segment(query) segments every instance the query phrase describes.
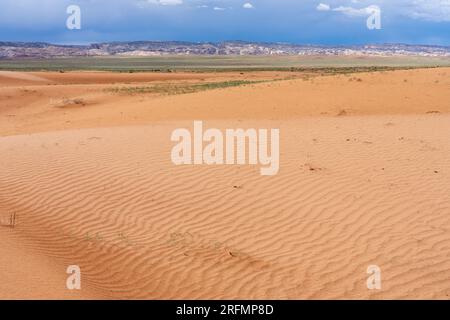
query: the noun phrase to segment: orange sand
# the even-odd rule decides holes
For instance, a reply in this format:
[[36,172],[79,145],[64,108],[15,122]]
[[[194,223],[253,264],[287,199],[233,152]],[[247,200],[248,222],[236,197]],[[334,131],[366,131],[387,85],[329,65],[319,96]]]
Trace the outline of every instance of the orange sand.
[[[187,74],[23,73],[0,72],[0,298],[59,298],[63,299],[132,298],[155,299],[323,299],[450,298],[450,284],[450,68],[440,68],[333,76],[279,81],[172,96],[116,94],[104,89],[124,85],[171,81],[221,81],[228,79],[283,78],[283,74]],[[170,134],[175,128],[192,127],[192,120],[203,120],[206,126],[220,128],[280,128],[280,173],[272,177],[260,176],[258,166],[174,166],[170,159]],[[66,290],[66,267],[75,264],[82,269],[82,291]],[[382,273],[382,290],[368,290],[366,268],[374,264],[380,266]],[[17,221],[14,228],[6,226],[11,213],[16,213]],[[82,99],[83,104],[63,105],[67,99]]]

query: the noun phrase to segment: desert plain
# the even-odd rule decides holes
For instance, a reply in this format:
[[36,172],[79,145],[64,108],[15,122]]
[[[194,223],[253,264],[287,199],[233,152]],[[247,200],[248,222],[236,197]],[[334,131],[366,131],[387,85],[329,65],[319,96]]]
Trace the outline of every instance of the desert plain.
[[[81,71],[59,72],[0,71],[0,299],[405,299],[450,299],[450,67],[383,71],[313,74],[283,71],[135,73]],[[276,176],[261,176],[257,167],[246,165],[224,166],[205,165],[175,166],[171,160],[171,132],[177,128],[190,128],[196,119],[213,128],[280,128],[280,170]],[[81,270],[81,290],[67,290],[68,265],[78,265]],[[381,267],[381,290],[368,290],[366,283],[370,264]]]

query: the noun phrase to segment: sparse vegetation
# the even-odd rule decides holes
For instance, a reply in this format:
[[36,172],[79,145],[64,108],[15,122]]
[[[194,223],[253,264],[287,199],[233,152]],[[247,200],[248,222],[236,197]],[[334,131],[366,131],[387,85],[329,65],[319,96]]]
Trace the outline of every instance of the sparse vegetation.
[[317,57],[313,56],[169,56],[147,57],[79,57],[40,59],[35,58],[9,59],[0,59],[0,70],[27,71],[55,71],[60,72],[82,70],[111,71],[118,72],[181,72],[185,71],[194,72],[228,72],[269,71],[312,72],[322,74],[342,74],[360,72],[382,71],[423,67],[450,66],[450,59],[441,57],[367,57],[360,59],[354,57],[332,56]]
[[59,108],[72,107],[81,106],[85,106],[86,104],[87,103],[83,100],[85,99],[77,98],[63,98],[62,101],[56,104],[55,107]]
[[217,89],[234,87],[265,82],[266,81],[255,81],[236,80],[232,81],[214,82],[207,83],[193,84],[189,83],[177,84],[170,83],[166,84],[158,84],[147,86],[118,87],[114,88],[106,89],[106,91],[114,93],[134,95],[135,94],[151,94],[174,95],[192,93],[202,91]]
[[338,112],[337,116],[341,116],[339,117],[343,116],[347,116],[348,114],[347,110],[343,109],[342,110]]

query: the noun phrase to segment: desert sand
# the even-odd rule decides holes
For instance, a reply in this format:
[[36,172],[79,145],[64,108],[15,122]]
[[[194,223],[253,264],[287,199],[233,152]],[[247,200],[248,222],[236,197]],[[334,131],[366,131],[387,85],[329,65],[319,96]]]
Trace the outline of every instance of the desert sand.
[[[276,72],[234,73],[117,74],[86,72],[48,73],[0,72],[0,299],[127,299],[425,299],[449,299],[450,289],[450,67],[307,77]],[[202,120],[210,128],[280,128],[280,170],[277,176],[261,176],[255,166],[176,166],[172,164],[170,134],[175,128],[192,127],[193,120]],[[243,79],[248,80],[278,80],[183,94],[128,93],[109,89],[167,83],[185,84]],[[77,264],[82,270],[82,290],[66,289],[66,267]],[[382,290],[368,290],[366,270],[370,264],[381,268]]]

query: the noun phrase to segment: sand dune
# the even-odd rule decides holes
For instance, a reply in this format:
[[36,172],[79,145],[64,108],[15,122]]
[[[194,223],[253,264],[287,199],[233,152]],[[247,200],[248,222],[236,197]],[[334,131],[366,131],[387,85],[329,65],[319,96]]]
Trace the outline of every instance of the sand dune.
[[[450,292],[450,163],[449,69],[428,69],[291,80],[172,96],[139,96],[115,95],[85,84],[27,87],[26,98],[14,94],[20,87],[1,87],[0,95],[13,94],[8,106],[2,103],[0,119],[0,241],[5,244],[0,249],[1,298],[30,298],[251,299],[342,299],[429,298],[448,299]],[[281,128],[280,173],[272,177],[261,176],[256,166],[174,166],[170,159],[170,133],[176,128],[191,127],[193,119],[203,120],[209,128]],[[68,291],[65,286],[67,265],[78,264],[82,271],[82,291]],[[367,265],[379,265],[382,271],[382,290],[367,290]],[[47,100],[83,97],[87,105],[71,108],[57,108]],[[18,217],[14,229],[7,225],[12,212]]]
[[[173,95],[113,93],[108,90],[112,88],[152,86],[153,82],[137,83],[128,82],[135,76],[126,74],[127,83],[110,82],[96,85],[81,83],[71,85],[65,84],[66,80],[69,74],[50,73],[47,77],[62,82],[55,85],[25,85],[0,88],[0,100],[2,104],[0,111],[0,135],[10,135],[58,130],[134,125],[143,125],[160,121],[169,121],[190,119],[213,120],[227,119],[246,120],[258,119],[265,120],[279,120],[310,116],[409,114],[424,114],[434,112],[446,113],[450,111],[450,68],[378,72],[318,77],[304,77],[298,73],[299,79],[252,84],[239,87],[206,91],[192,94]],[[251,74],[202,74],[202,81],[254,80],[283,79],[292,76],[291,73],[272,72],[259,75]],[[78,108],[59,108],[65,101],[83,100]],[[75,72],[75,79],[84,79]],[[158,79],[154,74],[150,78]],[[170,79],[170,73],[166,79]],[[163,75],[160,80],[167,76]]]

